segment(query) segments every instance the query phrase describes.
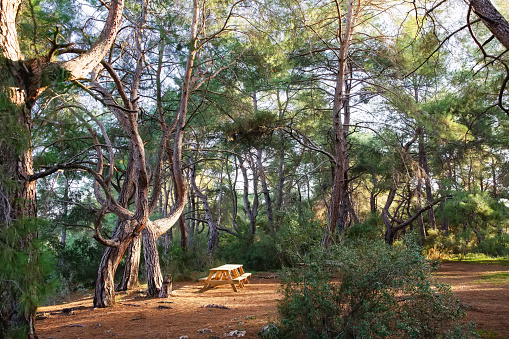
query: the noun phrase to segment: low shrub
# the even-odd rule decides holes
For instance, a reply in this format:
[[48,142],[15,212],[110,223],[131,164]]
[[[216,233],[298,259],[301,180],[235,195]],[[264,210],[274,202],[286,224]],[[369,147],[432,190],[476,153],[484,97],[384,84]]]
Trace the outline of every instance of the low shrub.
[[298,263],[302,263],[315,246],[319,244],[323,235],[324,227],[323,221],[319,220],[314,216],[312,211],[302,209],[301,213],[288,213],[281,217],[281,223],[276,236],[276,249],[282,265],[288,266],[292,266]]
[[347,238],[359,238],[376,239],[380,239],[384,237],[385,227],[382,220],[380,213],[371,213],[367,219],[363,222],[359,224],[355,224],[347,230]]
[[459,302],[453,295],[449,286],[436,282],[431,274],[436,265],[425,259],[415,241],[408,240],[401,244],[391,247],[380,241],[362,239],[364,240],[351,240],[327,250],[317,248],[311,252],[301,267],[286,269],[282,275],[282,291],[284,295],[278,306],[280,320],[278,336],[282,338],[369,338],[406,337],[404,338],[476,337],[475,330],[462,326],[458,322],[464,314]]

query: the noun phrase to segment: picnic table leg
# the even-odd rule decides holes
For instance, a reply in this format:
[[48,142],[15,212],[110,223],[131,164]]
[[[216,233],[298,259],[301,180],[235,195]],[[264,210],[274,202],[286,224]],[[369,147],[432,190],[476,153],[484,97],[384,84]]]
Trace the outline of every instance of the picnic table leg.
[[232,281],[232,277],[229,271],[225,272],[228,282],[230,283],[235,293],[236,291],[237,293],[237,289],[233,280]]
[[[239,267],[239,271],[241,272],[237,272],[237,277],[241,277],[243,274],[244,273],[242,267]],[[239,286],[242,288],[244,288],[245,285],[244,280],[246,279],[241,279],[243,280],[239,280]]]
[[213,278],[216,272],[213,272],[211,271],[208,276],[206,281],[205,282],[203,288],[199,291],[205,291],[207,289],[212,287],[212,285],[208,283],[213,279]]
[[[238,267],[240,268],[238,269],[233,270],[234,274],[234,278],[238,278],[239,277],[243,274],[242,267]],[[239,287],[242,288],[244,287],[244,282],[243,280],[239,280]],[[240,270],[240,274],[239,272]]]

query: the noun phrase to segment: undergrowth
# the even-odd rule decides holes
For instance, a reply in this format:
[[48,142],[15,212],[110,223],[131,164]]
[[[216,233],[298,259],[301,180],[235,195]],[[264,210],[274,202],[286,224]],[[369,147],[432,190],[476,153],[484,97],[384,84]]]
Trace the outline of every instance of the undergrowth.
[[282,275],[282,290],[284,297],[278,304],[279,318],[278,330],[262,335],[267,338],[411,338],[472,338],[478,337],[472,325],[462,325],[460,321],[464,315],[464,311],[448,285],[438,283],[431,274],[437,265],[425,259],[415,241],[409,240],[391,247],[381,241],[361,239],[347,241],[327,250],[317,247],[309,252],[303,265],[285,269]]

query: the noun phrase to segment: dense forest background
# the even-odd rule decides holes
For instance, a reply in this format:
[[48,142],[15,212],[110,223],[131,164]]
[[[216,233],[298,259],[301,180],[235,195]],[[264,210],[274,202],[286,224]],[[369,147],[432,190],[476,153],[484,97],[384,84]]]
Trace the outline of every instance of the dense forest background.
[[509,212],[509,115],[508,89],[509,5],[506,1],[385,1],[365,0],[323,1],[285,0],[241,1],[100,0],[1,0],[0,31],[2,48],[0,153],[0,238],[2,305],[1,331],[30,321],[37,304],[55,296],[55,289],[63,298],[76,288],[95,288],[94,306],[104,307],[115,303],[115,290],[126,290],[146,281],[149,295],[159,295],[164,273],[181,280],[218,263],[238,262],[253,270],[272,270],[304,261],[311,247],[333,248],[347,239],[383,240],[392,246],[411,232],[428,257],[441,258],[479,253],[491,256],[509,256],[508,216]]

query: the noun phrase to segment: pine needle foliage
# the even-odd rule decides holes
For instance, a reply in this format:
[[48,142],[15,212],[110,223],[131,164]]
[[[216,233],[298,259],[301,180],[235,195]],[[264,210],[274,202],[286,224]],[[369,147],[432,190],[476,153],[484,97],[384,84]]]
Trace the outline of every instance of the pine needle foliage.
[[[45,250],[43,241],[36,237],[37,231],[40,227],[41,219],[32,218],[15,221],[10,227],[0,228],[0,258],[2,258],[2,265],[0,265],[0,298],[2,302],[0,306],[0,337],[11,338],[26,338],[28,334],[28,328],[22,326],[27,323],[18,320],[23,319],[32,319],[35,314],[37,308],[53,290],[54,286],[52,275],[54,271],[53,256]],[[14,309],[12,305],[18,305]]]

